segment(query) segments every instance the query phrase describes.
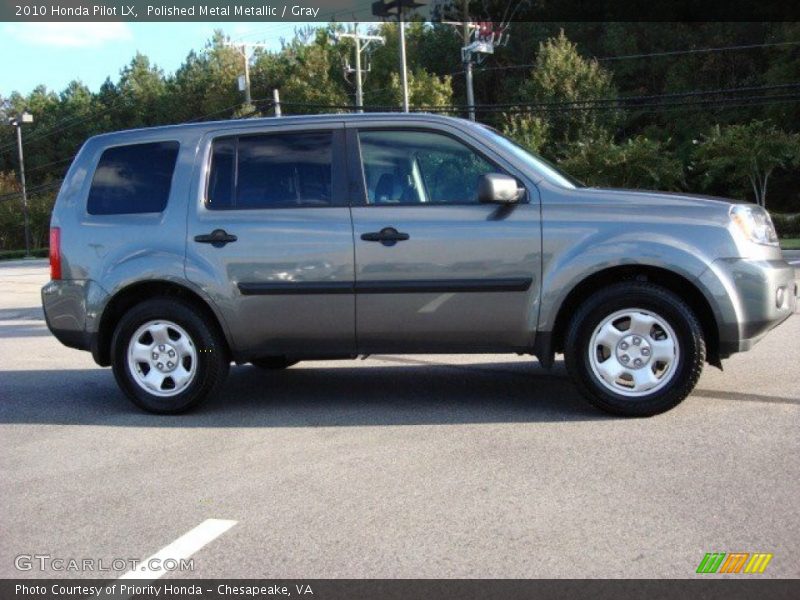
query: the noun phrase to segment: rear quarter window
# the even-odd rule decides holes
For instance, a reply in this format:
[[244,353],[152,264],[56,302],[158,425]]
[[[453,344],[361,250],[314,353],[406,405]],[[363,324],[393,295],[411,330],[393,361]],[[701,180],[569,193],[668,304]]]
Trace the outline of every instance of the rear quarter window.
[[173,141],[161,142],[137,144],[108,148],[102,154],[93,178],[87,202],[88,214],[99,215],[149,213],[162,212],[166,207],[180,143]]

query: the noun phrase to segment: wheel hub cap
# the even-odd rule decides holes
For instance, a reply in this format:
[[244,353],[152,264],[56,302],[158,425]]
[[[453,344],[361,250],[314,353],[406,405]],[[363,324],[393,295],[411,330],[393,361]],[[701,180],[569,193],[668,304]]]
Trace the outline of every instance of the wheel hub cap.
[[635,335],[627,335],[617,344],[616,351],[616,355],[620,363],[632,369],[639,369],[649,364],[652,354],[650,345],[645,338]]
[[614,393],[630,397],[641,397],[649,395],[668,385],[675,375],[680,357],[680,346],[674,330],[667,320],[653,311],[639,308],[631,308],[617,311],[602,319],[591,337],[588,349],[589,365],[599,384]]
[[194,379],[197,371],[198,353],[194,343],[185,329],[173,322],[164,320],[155,320],[143,324],[131,337],[128,347],[128,369],[135,383],[149,393],[162,397],[174,396],[185,390]]
[[166,373],[176,369],[178,358],[178,354],[175,348],[169,344],[153,344],[150,363],[153,368]]

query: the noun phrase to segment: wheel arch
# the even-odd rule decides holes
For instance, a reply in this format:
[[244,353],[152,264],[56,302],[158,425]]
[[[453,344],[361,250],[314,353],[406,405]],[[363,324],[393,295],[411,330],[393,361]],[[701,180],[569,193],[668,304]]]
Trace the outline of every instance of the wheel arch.
[[702,327],[707,349],[707,361],[714,366],[721,368],[719,348],[719,324],[711,303],[706,295],[698,285],[683,275],[662,267],[637,264],[612,266],[591,274],[574,285],[559,306],[551,333],[537,349],[536,354],[545,365],[551,364],[555,353],[563,351],[566,333],[571,316],[582,302],[594,292],[610,284],[626,280],[634,280],[647,281],[661,286],[671,291],[686,302],[695,313]]
[[92,353],[95,361],[102,366],[109,366],[111,362],[111,344],[115,329],[119,320],[129,309],[143,301],[159,297],[178,298],[194,306],[218,332],[226,345],[225,351],[230,355],[231,349],[228,333],[225,328],[223,319],[215,310],[210,302],[197,291],[187,286],[172,281],[160,280],[147,280],[130,284],[119,290],[110,298],[103,308],[94,342],[92,346]]

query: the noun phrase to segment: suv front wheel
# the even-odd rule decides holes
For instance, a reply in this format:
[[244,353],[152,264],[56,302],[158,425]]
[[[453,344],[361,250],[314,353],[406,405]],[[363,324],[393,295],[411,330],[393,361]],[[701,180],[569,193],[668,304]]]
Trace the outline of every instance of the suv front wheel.
[[174,298],[156,298],[136,305],[123,315],[112,338],[113,372],[120,387],[135,404],[146,411],[163,414],[173,414],[183,412],[195,406],[215,391],[225,378],[230,367],[225,348],[216,329],[190,304]]
[[651,416],[673,408],[689,395],[699,379],[705,360],[705,345],[702,329],[692,309],[674,293],[654,284],[637,281],[626,281],[606,288],[589,297],[579,308],[568,329],[565,341],[565,362],[580,391],[592,404],[610,413],[627,416]]

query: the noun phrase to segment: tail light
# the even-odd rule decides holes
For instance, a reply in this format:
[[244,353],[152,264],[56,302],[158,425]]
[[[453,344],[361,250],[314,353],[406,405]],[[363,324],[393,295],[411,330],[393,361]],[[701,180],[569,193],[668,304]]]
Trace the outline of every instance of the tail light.
[[49,250],[50,270],[51,280],[60,280],[62,277],[60,243],[60,228],[51,226],[49,236]]

